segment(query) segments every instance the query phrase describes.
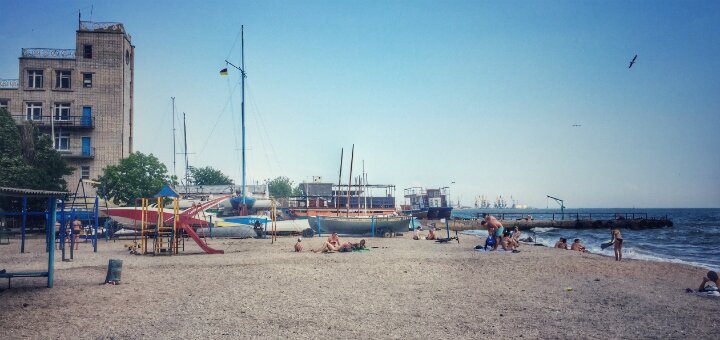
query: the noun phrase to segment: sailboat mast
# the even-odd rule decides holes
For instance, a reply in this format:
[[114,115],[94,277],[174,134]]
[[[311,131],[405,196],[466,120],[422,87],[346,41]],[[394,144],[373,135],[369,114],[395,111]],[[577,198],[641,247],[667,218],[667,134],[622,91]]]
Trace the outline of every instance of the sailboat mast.
[[339,174],[338,186],[336,192],[336,202],[335,200],[336,215],[339,216],[339,201],[341,185],[342,171],[344,152],[344,148],[341,148],[341,158]]
[[176,145],[175,134],[176,130],[175,125],[175,97],[171,97],[172,103],[172,116],[173,136],[173,173],[176,179],[177,179],[176,160]]
[[188,158],[187,142],[186,117],[185,113],[183,111],[183,131],[184,141],[185,173],[185,191],[187,194],[188,190],[188,186],[189,176],[188,171],[189,167]]
[[351,154],[351,158],[350,171],[348,184],[347,199],[347,205],[346,203],[347,209],[346,216],[350,217],[349,216],[350,204],[350,196],[352,181],[352,173],[354,158],[354,145],[353,143]]
[[363,182],[364,188],[363,192],[364,202],[364,212],[367,216],[367,173],[365,172],[364,159],[363,161]]
[[241,118],[242,140],[242,191],[243,199],[242,203],[244,208],[246,205],[246,163],[245,152],[246,148],[245,139],[245,94],[245,80],[246,76],[244,64],[244,25],[241,25],[241,88],[242,93],[241,110]]

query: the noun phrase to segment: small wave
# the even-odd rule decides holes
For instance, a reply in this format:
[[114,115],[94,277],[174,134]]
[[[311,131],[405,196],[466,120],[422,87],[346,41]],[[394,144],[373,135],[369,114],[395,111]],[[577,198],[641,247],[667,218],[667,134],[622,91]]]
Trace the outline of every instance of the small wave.
[[477,236],[482,237],[482,236],[486,236],[488,235],[487,231],[483,230],[468,230],[464,231],[461,231],[460,234]]
[[[645,254],[631,249],[627,251],[623,248],[623,257],[628,258],[642,260],[660,262],[676,263],[681,264],[685,264],[708,269],[713,269],[711,264],[692,261],[684,260],[676,258],[669,258],[655,255],[651,254]],[[614,256],[614,251],[607,255],[610,256]]]
[[536,233],[543,233],[548,232],[554,230],[558,229],[557,228],[551,227],[534,227],[536,228],[532,228],[531,230]]

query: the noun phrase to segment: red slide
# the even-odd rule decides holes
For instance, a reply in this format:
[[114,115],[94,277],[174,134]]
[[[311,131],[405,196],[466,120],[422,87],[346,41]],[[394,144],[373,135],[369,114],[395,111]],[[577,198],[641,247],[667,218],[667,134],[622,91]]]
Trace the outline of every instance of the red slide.
[[182,225],[181,228],[199,245],[202,250],[209,254],[224,254],[224,251],[211,248],[202,240],[200,238],[192,228],[186,225]]

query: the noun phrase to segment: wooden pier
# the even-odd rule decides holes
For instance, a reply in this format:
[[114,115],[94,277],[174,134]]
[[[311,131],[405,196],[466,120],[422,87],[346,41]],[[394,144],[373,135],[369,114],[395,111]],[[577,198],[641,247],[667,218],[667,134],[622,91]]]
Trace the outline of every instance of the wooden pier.
[[[517,227],[521,230],[527,230],[535,228],[587,229],[610,229],[611,226],[623,229],[637,230],[662,228],[673,226],[673,222],[666,218],[653,219],[651,218],[645,218],[627,219],[624,218],[620,219],[576,219],[554,220],[543,220],[511,219],[499,220],[507,231]],[[446,221],[449,227],[452,231],[475,230],[486,230],[481,224],[482,219],[460,219],[454,218]],[[420,223],[424,226],[433,225],[437,228],[442,229],[446,227],[446,222],[439,220],[421,220]]]

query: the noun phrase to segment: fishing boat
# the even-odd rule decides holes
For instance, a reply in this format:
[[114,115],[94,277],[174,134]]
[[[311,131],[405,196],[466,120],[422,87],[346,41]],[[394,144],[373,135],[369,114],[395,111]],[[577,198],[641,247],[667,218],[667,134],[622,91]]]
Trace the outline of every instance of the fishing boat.
[[407,231],[412,218],[408,216],[352,216],[348,217],[328,216],[309,216],[308,221],[311,228],[316,231],[319,229],[321,233],[330,233],[335,232],[339,234],[356,235],[365,235],[372,234],[374,229],[375,234],[389,237],[401,232]]
[[318,181],[301,183],[301,195],[288,198],[288,206],[289,217],[295,219],[304,219],[310,216],[369,216],[390,215],[395,213],[395,198],[393,194],[395,189],[395,185],[375,184],[354,185],[348,194],[346,185],[338,185],[331,183],[321,182],[318,176]]

